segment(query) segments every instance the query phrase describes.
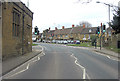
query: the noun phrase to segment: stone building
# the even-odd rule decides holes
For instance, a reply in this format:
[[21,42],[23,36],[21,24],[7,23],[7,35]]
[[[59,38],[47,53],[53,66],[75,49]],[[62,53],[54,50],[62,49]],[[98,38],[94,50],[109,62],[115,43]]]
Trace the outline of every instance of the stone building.
[[3,2],[2,5],[2,53],[3,59],[14,55],[18,55],[27,53],[32,51],[32,26],[33,12],[27,7],[26,7],[24,3],[20,2]]
[[59,29],[55,28],[55,30],[48,30],[47,28],[48,31],[44,33],[44,32],[42,33],[46,36],[44,36],[45,38],[43,39],[49,40],[49,38],[52,38],[52,40],[76,40],[85,41],[89,41],[91,36],[92,35],[96,35],[96,33],[97,27],[83,28],[85,27],[74,27],[74,26],[73,24],[71,28],[65,28],[63,25],[62,29]]
[[115,31],[111,28],[107,28],[105,35],[105,46],[115,47],[116,48],[120,48],[120,33],[116,34],[115,35]]

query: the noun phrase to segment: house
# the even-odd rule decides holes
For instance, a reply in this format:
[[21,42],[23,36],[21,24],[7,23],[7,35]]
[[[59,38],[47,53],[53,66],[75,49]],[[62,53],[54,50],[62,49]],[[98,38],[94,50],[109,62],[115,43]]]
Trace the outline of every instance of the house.
[[25,6],[25,4],[20,1],[21,2],[3,2],[2,5],[2,55],[3,59],[9,57],[16,55],[21,55],[32,51],[32,25],[33,13],[29,8]]
[[107,46],[111,46],[117,48],[119,48],[120,44],[120,33],[116,34],[115,35],[115,31],[111,28],[109,28],[111,27],[107,28],[105,35],[105,45]]
[[75,40],[86,41],[90,40],[91,35],[96,35],[96,33],[97,27],[93,27],[87,28],[77,26],[79,27],[75,27],[73,24],[71,28],[66,28],[63,26],[62,25],[62,29],[57,29],[57,27],[55,27],[55,30],[48,30],[46,36],[47,37],[46,40]]
[[81,41],[84,40],[82,41],[86,40],[90,40],[90,39],[92,35],[94,36],[98,35],[96,33],[97,27],[92,27],[88,28],[83,28],[81,34],[80,32],[80,37],[81,37],[80,39]]

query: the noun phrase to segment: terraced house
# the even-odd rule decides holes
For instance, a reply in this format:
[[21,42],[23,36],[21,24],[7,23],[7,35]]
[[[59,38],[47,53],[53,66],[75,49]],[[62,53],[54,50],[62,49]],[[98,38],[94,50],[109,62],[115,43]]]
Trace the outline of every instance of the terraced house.
[[65,28],[63,25],[62,29],[59,29],[55,28],[55,30],[50,30],[47,32],[46,39],[49,40],[51,40],[48,38],[51,38],[53,40],[76,40],[85,41],[89,41],[91,36],[93,35],[97,35],[96,34],[97,27],[83,28],[85,27],[75,27],[73,24],[71,28]]
[[33,13],[29,8],[25,6],[25,4],[20,1],[21,2],[3,2],[2,5],[2,53],[3,59],[7,57],[9,57],[15,55],[24,54],[32,51],[32,25]]

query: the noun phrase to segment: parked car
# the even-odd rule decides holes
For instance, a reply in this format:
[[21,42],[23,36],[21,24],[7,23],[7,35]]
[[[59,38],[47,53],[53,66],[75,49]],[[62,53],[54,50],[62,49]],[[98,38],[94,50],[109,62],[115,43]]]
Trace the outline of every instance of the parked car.
[[56,40],[52,40],[52,43],[56,43]]
[[71,40],[67,40],[68,43],[71,43]]
[[43,40],[43,43],[47,43],[47,41],[45,40]]
[[61,41],[59,40],[56,42],[59,44],[61,44]]
[[78,40],[77,39],[76,44],[80,44],[80,41]]
[[69,43],[65,40],[64,42],[63,40],[63,44],[67,44]]
[[37,41],[36,37],[32,37],[32,41],[35,42]]
[[64,40],[61,40],[61,44],[64,44]]
[[74,44],[74,41],[71,41],[71,44]]
[[48,43],[51,43],[51,41],[48,41]]

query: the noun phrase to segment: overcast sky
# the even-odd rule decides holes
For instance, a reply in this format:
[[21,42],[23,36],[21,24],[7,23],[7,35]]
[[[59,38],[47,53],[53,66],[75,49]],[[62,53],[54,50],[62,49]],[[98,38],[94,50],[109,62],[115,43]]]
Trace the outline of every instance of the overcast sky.
[[[60,29],[63,27],[61,26],[65,26],[65,28],[68,28],[72,26],[72,24],[76,25],[80,23],[79,22],[83,21],[87,21],[92,24],[93,27],[95,27],[99,26],[101,22],[105,24],[107,24],[108,20],[108,6],[105,5],[100,3],[96,3],[96,1],[98,1],[115,5],[117,6],[119,0],[91,0],[93,1],[87,4],[87,3],[82,4],[83,2],[84,1],[88,1],[86,0],[81,0],[79,1],[81,2],[77,2],[80,0],[30,0],[29,1],[29,7],[32,12],[34,12],[33,25],[33,29],[35,26],[39,26],[38,27],[41,33],[44,30],[49,28],[50,27],[52,28],[50,29],[55,29],[55,27],[59,27],[57,28]],[[112,12],[113,8],[111,8],[111,19],[112,21],[113,10]],[[27,5],[27,1],[29,0],[21,0],[23,2]]]

